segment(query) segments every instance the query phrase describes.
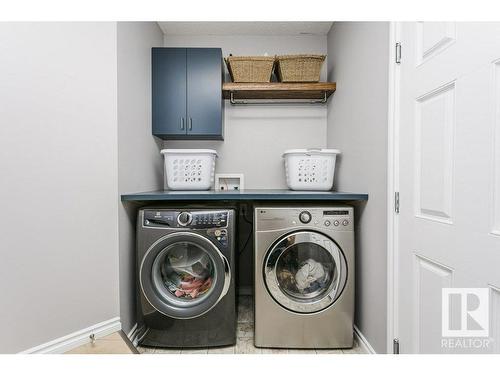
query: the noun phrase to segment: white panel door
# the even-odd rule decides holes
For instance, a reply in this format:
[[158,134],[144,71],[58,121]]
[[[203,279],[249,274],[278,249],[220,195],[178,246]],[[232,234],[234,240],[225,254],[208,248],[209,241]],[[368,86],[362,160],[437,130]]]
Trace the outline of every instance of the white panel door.
[[[399,125],[399,184],[400,200],[397,284],[398,301],[397,326],[401,353],[433,353],[500,352],[500,23],[477,23],[420,22],[400,24],[402,51],[400,70]],[[487,288],[490,298],[487,307],[489,314],[489,344],[457,337],[442,336],[442,288]],[[468,293],[464,298],[453,293],[446,298],[449,303],[448,326],[455,334],[459,328],[480,331],[472,311],[479,307],[479,299]],[[464,348],[469,343],[480,348]],[[462,315],[463,311],[471,311],[471,315]]]

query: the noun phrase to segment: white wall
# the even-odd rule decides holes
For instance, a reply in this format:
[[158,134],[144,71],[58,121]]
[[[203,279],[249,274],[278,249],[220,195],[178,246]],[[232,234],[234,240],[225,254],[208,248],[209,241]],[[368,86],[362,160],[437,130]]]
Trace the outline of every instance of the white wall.
[[[160,154],[161,142],[151,135],[151,47],[158,47],[163,45],[163,34],[155,22],[118,22],[117,27],[118,83],[118,148],[119,194],[161,189],[163,185],[162,158]],[[135,290],[136,286],[135,227],[137,209],[135,205],[120,203],[119,211],[120,283],[120,310],[123,330],[128,333],[136,321],[136,311]]]
[[[233,107],[226,100],[225,111],[225,141],[165,141],[163,147],[182,148],[215,148],[218,152],[219,158],[216,165],[216,173],[245,173],[245,188],[277,189],[286,187],[282,158],[283,151],[293,148],[326,147],[326,107],[314,105],[263,106],[245,107],[241,106]],[[326,54],[326,36],[176,36],[165,35],[164,47],[221,47],[224,55],[247,55],[309,53]],[[322,74],[322,79],[326,79],[326,62]],[[226,82],[230,80],[226,69]]]
[[116,63],[116,25],[112,23],[0,23],[0,161],[2,208],[0,219],[0,314],[2,325],[1,353],[18,352],[119,316],[118,281],[118,233]]
[[387,134],[388,112],[388,54],[389,24],[385,22],[335,22],[328,35],[328,78],[337,82],[337,90],[328,106],[328,146],[343,151],[336,170],[336,185],[339,190],[365,192],[369,194],[368,203],[357,206],[356,245],[356,324],[378,353],[386,352],[386,280],[387,244],[386,240],[387,220],[386,214],[387,200]]

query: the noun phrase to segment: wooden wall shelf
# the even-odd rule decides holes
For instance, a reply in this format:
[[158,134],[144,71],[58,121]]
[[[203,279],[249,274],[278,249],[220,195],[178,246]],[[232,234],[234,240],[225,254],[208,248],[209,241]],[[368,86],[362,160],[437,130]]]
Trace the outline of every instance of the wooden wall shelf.
[[332,82],[306,83],[291,83],[272,82],[268,83],[223,83],[223,98],[231,100],[231,104],[265,104],[261,101],[274,104],[277,100],[286,103],[292,101],[304,103],[326,103],[331,94],[336,91],[336,83]]

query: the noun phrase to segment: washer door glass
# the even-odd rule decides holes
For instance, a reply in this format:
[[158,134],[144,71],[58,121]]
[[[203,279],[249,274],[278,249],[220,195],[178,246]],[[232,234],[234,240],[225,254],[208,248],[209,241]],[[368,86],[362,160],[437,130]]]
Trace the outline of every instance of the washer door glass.
[[216,281],[217,276],[215,269],[214,261],[211,256],[205,249],[194,243],[184,241],[175,243],[165,248],[157,258],[153,266],[153,276],[155,280],[156,287],[163,292],[168,291],[171,298],[177,298],[183,301],[191,301],[204,298],[213,291],[213,286]]
[[170,317],[180,319],[190,319],[204,314],[212,309],[228,291],[231,279],[231,274],[228,260],[210,240],[198,234],[186,232],[171,234],[161,238],[148,249],[141,263],[139,276],[142,294],[155,310]]
[[295,312],[306,313],[317,312],[333,304],[344,288],[347,276],[347,267],[344,255],[334,241],[324,235],[314,232],[297,232],[288,235],[281,239],[269,250],[265,260],[264,277],[268,291],[277,302],[284,307]]

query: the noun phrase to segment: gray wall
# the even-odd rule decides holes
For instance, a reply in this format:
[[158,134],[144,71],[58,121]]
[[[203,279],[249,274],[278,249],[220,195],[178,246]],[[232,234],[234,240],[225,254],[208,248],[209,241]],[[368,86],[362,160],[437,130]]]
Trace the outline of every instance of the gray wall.
[[388,54],[389,24],[385,22],[335,22],[328,35],[328,78],[337,82],[337,90],[328,106],[328,147],[341,149],[342,153],[336,173],[336,187],[340,190],[365,192],[369,193],[369,200],[366,205],[357,206],[356,247],[356,324],[377,352],[386,352],[386,281],[387,243],[386,239],[387,221],[386,213],[387,201],[387,134],[388,112]]
[[[126,193],[161,189],[163,184],[162,159],[160,154],[161,142],[151,135],[151,47],[163,45],[163,34],[155,22],[117,22],[118,88],[118,184],[120,193]],[[120,283],[120,311],[123,330],[128,333],[136,322],[135,279],[135,226],[137,207],[133,205],[120,203],[119,212]]]
[[8,353],[22,351],[93,325],[119,316],[118,279],[118,232],[116,66],[116,25],[112,23],[0,23],[0,158],[2,209],[0,220],[0,315],[3,329],[0,344],[0,353]]
[[[326,107],[306,105],[276,106],[232,107],[226,100],[225,115],[225,141],[165,141],[163,147],[182,148],[215,148],[219,155],[216,166],[216,173],[245,173],[245,188],[256,188],[267,189],[286,188],[286,183],[281,155],[287,148],[326,147]],[[224,55],[247,55],[307,53],[326,54],[326,36],[179,36],[166,35],[164,41],[166,47],[221,47]],[[326,63],[321,77],[326,78]],[[226,69],[226,82],[230,80]]]

